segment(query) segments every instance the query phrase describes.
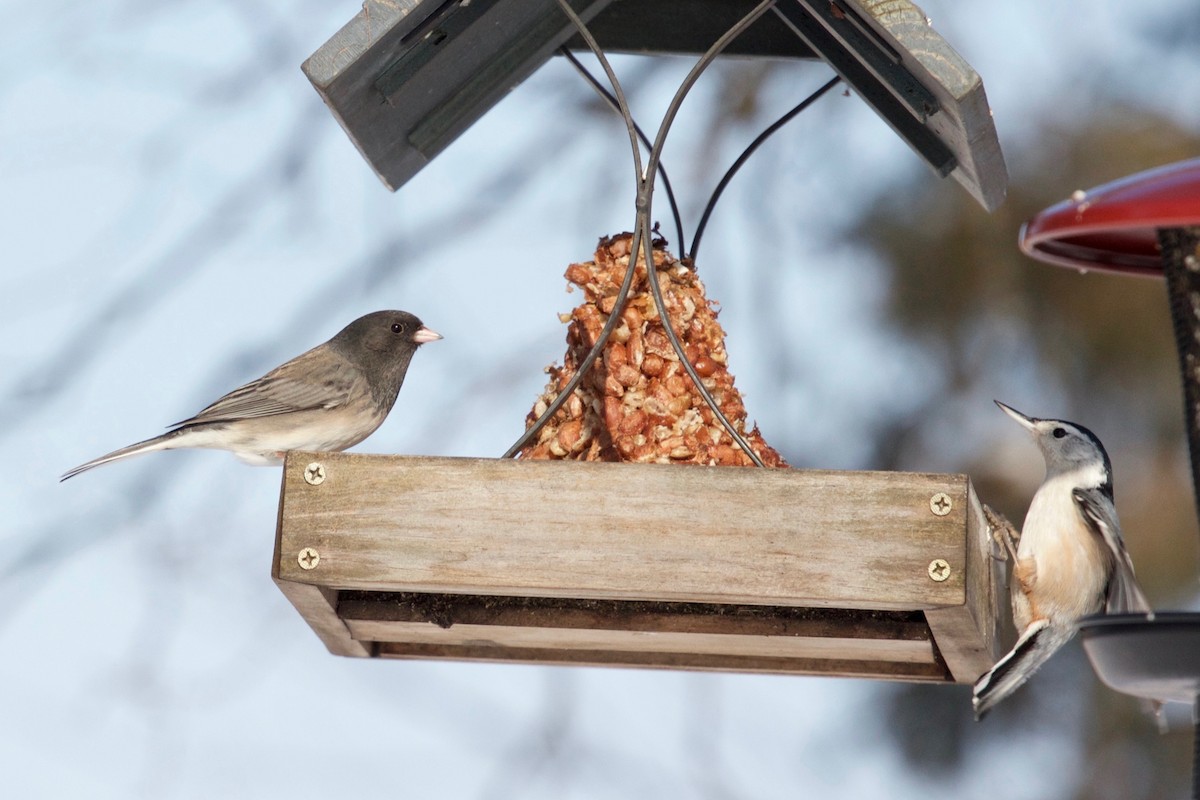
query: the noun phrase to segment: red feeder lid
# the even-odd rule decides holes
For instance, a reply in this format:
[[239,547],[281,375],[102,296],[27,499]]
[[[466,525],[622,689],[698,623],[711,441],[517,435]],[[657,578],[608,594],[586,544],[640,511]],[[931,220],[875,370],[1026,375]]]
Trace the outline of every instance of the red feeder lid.
[[1157,234],[1158,229],[1200,225],[1200,159],[1193,159],[1138,173],[1085,192],[1077,192],[1069,199],[1043,210],[1024,224],[1019,235],[1019,247],[1026,255],[1061,266],[1161,277],[1162,266]]

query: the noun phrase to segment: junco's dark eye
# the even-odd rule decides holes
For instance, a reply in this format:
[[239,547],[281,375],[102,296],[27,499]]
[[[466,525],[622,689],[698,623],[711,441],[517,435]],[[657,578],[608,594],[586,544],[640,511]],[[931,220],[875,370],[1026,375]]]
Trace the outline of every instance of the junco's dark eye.
[[1067,435],[1067,431],[1063,427],[1058,427],[1054,429],[1053,434],[1054,437],[1059,439],[1063,438]]
[[393,333],[399,334],[405,332],[405,324],[397,322],[392,324],[391,329]]

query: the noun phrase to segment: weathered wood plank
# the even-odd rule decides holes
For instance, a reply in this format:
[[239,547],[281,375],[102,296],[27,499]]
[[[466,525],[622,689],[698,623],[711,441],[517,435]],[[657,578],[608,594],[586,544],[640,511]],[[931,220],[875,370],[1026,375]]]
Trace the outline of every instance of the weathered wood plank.
[[[280,576],[281,554],[281,538],[277,535],[275,543],[271,572],[274,582],[306,621],[331,653],[344,656],[365,657],[372,655],[370,643],[355,640],[343,620],[338,616],[337,609],[338,592],[332,588],[290,581]],[[282,491],[277,520],[277,528],[282,528],[283,508],[283,496]]]
[[460,624],[566,628],[605,628],[614,630],[752,634],[762,636],[843,637],[912,640],[928,640],[931,634],[921,612],[896,612],[739,605],[581,600],[573,599],[420,594],[414,593],[341,591],[338,598],[337,612],[342,619],[431,623],[446,629]]
[[336,609],[356,639],[367,641],[460,645],[487,645],[516,648],[551,648],[565,650],[597,650],[791,658],[843,659],[932,664],[936,662],[930,631],[918,612],[873,612],[765,607],[599,601],[574,601],[351,592],[343,592]]
[[[285,464],[273,577],[333,653],[349,655],[848,675],[903,680],[972,682],[1006,645],[1008,604],[980,504],[965,476],[504,461],[292,453]],[[950,575],[940,582],[929,575],[931,560],[945,559]],[[309,484],[303,473],[311,461],[321,461],[324,479]],[[304,547],[321,555],[310,570],[301,566]]]
[[997,581],[996,562],[991,556],[991,538],[981,505],[973,489],[969,487],[968,510],[963,559],[965,566],[965,602],[960,605],[926,610],[925,617],[950,671],[958,683],[971,683],[990,668],[1003,649],[1002,640],[1003,621],[1011,615],[1002,583]]
[[934,95],[939,107],[926,124],[954,153],[957,162],[952,175],[986,210],[993,211],[1003,202],[1007,191],[1007,171],[981,77],[932,27],[923,10],[907,0],[847,0],[860,8],[866,21],[879,32],[900,45],[897,51],[902,65]]
[[[572,463],[291,453],[286,461],[279,533],[281,579],[342,589],[722,603],[897,610],[925,609],[963,605],[967,479],[963,476]],[[943,583],[930,579],[927,566],[934,558],[947,559],[952,573]],[[322,461],[326,478],[318,485],[306,484],[302,471],[313,459]],[[929,500],[939,491],[948,494],[953,508],[944,517],[932,513]],[[296,557],[305,546],[321,553],[318,567],[302,570]]]
[[511,662],[587,666],[605,666],[655,668],[679,670],[715,670],[731,672],[774,673],[852,677],[913,682],[945,682],[949,678],[943,664],[915,664],[855,661],[848,659],[813,659],[702,655],[687,653],[631,653],[602,650],[588,651],[565,651],[552,648],[509,648],[485,645],[434,645],[423,643],[399,643],[381,642],[377,648],[380,658],[446,659],[489,662]]
[[327,588],[303,584],[281,579],[277,575],[273,575],[275,582],[282,592],[305,619],[330,652],[336,655],[359,657],[367,657],[372,655],[370,642],[355,640],[346,624],[336,613],[336,592]]
[[579,628],[519,627],[463,624],[444,629],[428,623],[351,620],[347,624],[353,636],[360,641],[458,645],[486,645],[513,648],[549,648],[574,651],[606,650],[615,653],[664,653],[771,658],[843,659],[913,664],[935,664],[932,640],[902,640],[829,637],[780,636],[644,631],[621,631]]

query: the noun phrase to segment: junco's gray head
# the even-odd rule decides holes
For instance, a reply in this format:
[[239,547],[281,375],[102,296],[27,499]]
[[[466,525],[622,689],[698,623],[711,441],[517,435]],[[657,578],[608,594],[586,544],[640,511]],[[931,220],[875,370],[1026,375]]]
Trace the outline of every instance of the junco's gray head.
[[413,354],[422,344],[442,338],[413,315],[402,311],[379,311],[357,319],[329,340],[217,400],[193,417],[176,424],[170,432],[121,449],[76,467],[62,476],[63,480],[101,464],[157,450],[191,447],[226,449],[251,464],[277,464],[288,450],[340,451],[361,442],[381,425],[396,400]]
[[379,311],[359,318],[347,326],[327,343],[330,348],[361,369],[370,386],[372,397],[384,408],[385,415],[394,404],[412,357],[421,344],[441,339],[441,335],[424,326],[420,319],[409,313],[401,311]]

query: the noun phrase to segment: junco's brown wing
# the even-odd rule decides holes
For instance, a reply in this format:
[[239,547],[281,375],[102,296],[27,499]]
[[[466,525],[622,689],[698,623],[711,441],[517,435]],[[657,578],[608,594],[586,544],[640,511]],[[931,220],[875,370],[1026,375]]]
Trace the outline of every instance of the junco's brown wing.
[[370,392],[364,374],[326,345],[321,345],[276,368],[262,377],[228,393],[192,417],[170,427],[176,427],[204,422],[219,422],[285,414],[303,410],[335,408],[346,404],[351,397]]
[[359,443],[380,426],[394,403],[413,354],[421,344],[441,338],[412,315],[397,311],[384,311],[360,317],[328,341],[218,399],[195,416],[177,424],[168,433],[125,447],[76,467],[63,475],[62,480],[112,461],[159,450],[192,447],[227,449],[248,463],[263,464],[277,463],[286,451],[296,449],[341,450]]

